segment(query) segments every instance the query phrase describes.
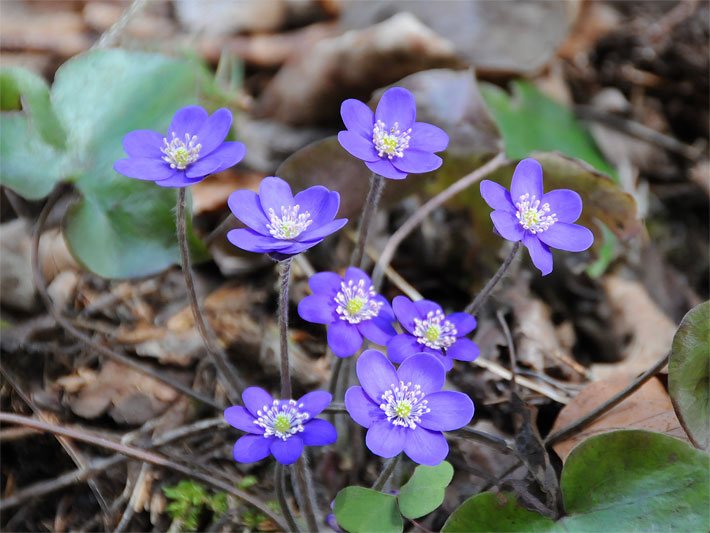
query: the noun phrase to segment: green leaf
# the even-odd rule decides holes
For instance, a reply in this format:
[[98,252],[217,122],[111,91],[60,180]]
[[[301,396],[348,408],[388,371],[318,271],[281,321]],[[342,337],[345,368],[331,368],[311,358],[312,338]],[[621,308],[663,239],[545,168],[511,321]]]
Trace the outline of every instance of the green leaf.
[[513,160],[523,159],[535,151],[558,151],[568,156],[583,160],[599,171],[615,177],[615,171],[604,159],[590,135],[577,120],[570,110],[549,98],[537,89],[532,83],[525,81],[513,81],[512,86],[512,95],[493,85],[481,83],[480,90],[503,136],[507,156]]
[[[95,273],[108,278],[140,277],[156,273],[176,262],[178,257],[173,211],[175,204],[175,191],[124,177],[113,171],[112,166],[116,160],[125,156],[122,147],[122,136],[135,129],[166,130],[173,114],[179,108],[197,101],[198,93],[206,89],[211,82],[202,67],[196,63],[158,55],[118,50],[90,51],[65,63],[56,73],[52,96],[56,112],[67,130],[67,145],[74,168],[72,178],[83,197],[68,213],[65,222],[65,235],[69,248],[80,262]],[[204,257],[205,250],[192,235],[191,242],[196,261]]]
[[0,117],[0,129],[2,133],[0,137],[0,184],[9,188],[18,194],[30,200],[38,200],[47,196],[52,190],[57,182],[62,180],[69,167],[66,154],[44,141],[34,128],[34,124],[21,112],[3,112]]
[[351,533],[367,533],[375,531],[385,533],[403,531],[403,521],[398,509],[396,497],[373,490],[361,487],[351,486],[340,491],[336,497],[334,505],[334,512],[339,526]]
[[464,502],[451,516],[442,530],[447,533],[457,531],[661,531],[667,530],[690,531],[707,531],[710,526],[710,512],[707,503],[710,498],[710,456],[693,448],[684,442],[664,434],[634,430],[611,432],[591,437],[574,449],[568,458],[562,471],[561,486],[566,516],[556,523],[540,514],[525,509],[508,496],[500,503],[492,492],[480,494]]
[[399,507],[401,514],[410,519],[416,519],[431,512],[441,505],[444,499],[446,488],[452,480],[454,471],[450,463],[445,461],[436,466],[417,466],[410,480],[402,487],[398,496]]
[[691,440],[698,447],[710,452],[710,302],[706,301],[690,310],[683,319],[674,337],[669,364],[669,392],[677,415]]
[[442,533],[484,533],[494,531],[519,532],[535,532],[564,531],[554,521],[539,514],[523,508],[517,503],[514,495],[506,493],[496,494],[489,492],[484,492],[468,499],[455,510],[447,520],[442,529]]

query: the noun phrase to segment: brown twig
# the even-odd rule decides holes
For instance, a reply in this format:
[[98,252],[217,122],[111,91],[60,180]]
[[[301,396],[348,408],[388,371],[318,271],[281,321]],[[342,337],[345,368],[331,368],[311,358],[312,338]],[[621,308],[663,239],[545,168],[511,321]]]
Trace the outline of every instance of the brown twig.
[[172,470],[193,479],[199,480],[231,495],[253,506],[276,523],[282,530],[287,531],[287,525],[281,517],[271,510],[267,503],[252,495],[238,489],[227,483],[213,477],[180,464],[154,452],[116,442],[105,437],[80,430],[62,427],[58,425],[44,422],[28,417],[4,412],[0,412],[0,422],[21,425],[99,446],[122,454],[134,459]]
[[292,387],[290,373],[289,351],[288,340],[288,322],[289,300],[289,286],[292,258],[288,258],[279,263],[280,276],[278,308],[277,312],[278,316],[280,345],[280,369],[281,391],[281,397],[286,400],[290,399],[292,395]]
[[292,481],[294,481],[298,489],[294,492],[299,496],[298,501],[301,512],[306,521],[307,527],[309,532],[317,532],[319,529],[318,525],[319,523],[315,493],[309,468],[306,462],[306,458],[303,454],[292,468]]
[[487,300],[498,283],[509,269],[519,250],[521,245],[520,241],[514,242],[514,244],[510,252],[494,275],[486,284],[483,288],[470,304],[465,308],[465,312],[472,315],[476,315],[482,306]]
[[359,225],[358,235],[350,261],[350,265],[362,268],[365,248],[367,241],[370,225],[375,216],[377,207],[385,184],[385,178],[373,173],[370,179],[370,187],[365,202]]
[[213,340],[217,337],[205,319],[196,292],[193,276],[187,235],[186,188],[182,187],[178,191],[178,195],[176,211],[176,224],[178,241],[181,255],[182,269],[191,309],[195,324],[210,357],[217,370],[218,375],[231,402],[236,403],[241,399],[241,393],[245,388],[241,379],[229,362],[226,354]]
[[289,526],[289,531],[296,533],[300,533],[300,529],[297,524],[286,498],[285,469],[279,462],[275,466],[274,482],[275,491],[280,508]]
[[584,416],[576,421],[549,435],[545,440],[545,445],[548,447],[577,433],[589,425],[594,421],[620,403],[636,391],[645,383],[657,374],[668,362],[671,353],[668,353],[624,389]]
[[39,253],[39,244],[42,231],[49,215],[60,196],[60,192],[58,188],[50,197],[39,215],[33,234],[32,251],[32,266],[34,282],[40,296],[47,309],[54,319],[64,330],[83,343],[91,350],[99,353],[110,359],[151,377],[200,402],[220,410],[224,408],[221,404],[210,398],[192,390],[192,388],[148,366],[138,362],[127,356],[97,343],[77,328],[68,320],[62,314],[54,305],[48,294],[45,280],[41,269]]

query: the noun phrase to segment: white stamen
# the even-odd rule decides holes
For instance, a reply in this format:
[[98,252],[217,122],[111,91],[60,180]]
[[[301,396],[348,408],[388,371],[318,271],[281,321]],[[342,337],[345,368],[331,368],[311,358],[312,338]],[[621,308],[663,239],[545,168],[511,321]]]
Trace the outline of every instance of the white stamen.
[[388,131],[386,126],[380,119],[374,124],[372,140],[380,158],[386,156],[390,161],[395,157],[403,157],[405,149],[409,147],[411,128],[404,131],[400,130],[398,122],[395,122]]
[[181,170],[185,169],[188,165],[197,161],[202,146],[198,142],[197,136],[192,136],[188,133],[185,134],[184,140],[178,138],[173,131],[170,143],[167,138],[163,138],[163,146],[160,151],[166,155],[162,159],[169,164],[171,168]]
[[344,320],[351,324],[357,324],[361,322],[378,316],[383,303],[374,300],[376,293],[372,285],[365,289],[365,281],[361,279],[356,283],[350,279],[347,284],[341,281],[341,289],[337,294],[334,299],[337,305],[336,310],[341,320]]
[[271,223],[266,226],[273,237],[288,240],[296,238],[314,222],[310,218],[310,213],[307,211],[299,214],[300,205],[295,205],[290,207],[285,206],[281,207],[281,216],[279,217],[272,208],[269,208],[268,215]]
[[309,413],[304,413],[299,410],[303,408],[303,404],[299,404],[294,400],[282,401],[274,400],[271,406],[264,405],[262,409],[257,411],[258,418],[253,423],[264,429],[264,437],[276,436],[278,438],[285,441],[293,435],[304,431],[304,424],[309,417]]
[[399,385],[392,384],[390,389],[384,392],[381,397],[382,402],[379,407],[384,411],[388,421],[394,425],[415,429],[421,420],[421,416],[431,411],[428,407],[428,401],[424,399],[425,395],[418,384],[414,385],[410,382],[406,383],[400,380]]
[[433,349],[447,349],[457,341],[457,331],[454,325],[445,319],[445,315],[438,309],[435,311],[429,311],[424,320],[414,318],[415,327],[414,334],[417,338],[417,342]]
[[548,229],[557,222],[557,215],[550,212],[550,207],[548,203],[541,204],[540,200],[537,199],[535,195],[530,195],[527,193],[520,196],[519,200],[515,204],[517,209],[516,216],[520,224],[525,230],[529,231],[533,234],[541,233]]

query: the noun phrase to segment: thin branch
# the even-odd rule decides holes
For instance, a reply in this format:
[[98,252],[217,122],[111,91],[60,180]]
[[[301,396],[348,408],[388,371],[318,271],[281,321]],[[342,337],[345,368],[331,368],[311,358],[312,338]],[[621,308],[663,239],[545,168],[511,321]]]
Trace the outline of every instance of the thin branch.
[[670,356],[670,352],[664,356],[649,369],[641,375],[623,390],[578,420],[551,434],[545,440],[545,445],[550,446],[575,434],[588,426],[595,420],[613,408],[631,395],[667,365]]
[[178,241],[181,255],[182,269],[192,312],[196,326],[206,348],[216,368],[219,377],[231,402],[236,403],[240,400],[242,392],[245,388],[241,379],[229,362],[226,354],[215,342],[216,335],[205,320],[196,292],[193,276],[187,234],[186,189],[182,186],[178,191],[178,195],[176,211],[176,224]]
[[449,432],[448,433],[461,438],[475,441],[507,454],[518,455],[516,450],[505,439],[488,433],[477,430],[471,427],[466,426],[457,430]]
[[300,533],[300,529],[297,524],[286,498],[285,473],[284,467],[279,462],[275,466],[274,483],[277,500],[285,519],[289,526],[289,531],[296,533]]
[[4,412],[0,412],[0,422],[21,425],[88,443],[108,449],[138,460],[169,469],[194,479],[204,482],[241,500],[255,507],[272,520],[283,530],[287,532],[287,525],[281,517],[271,510],[267,503],[252,495],[238,489],[223,481],[175,462],[159,454],[135,447],[116,442],[103,436],[40,421],[32,418]]
[[96,342],[77,328],[56,309],[48,293],[40,262],[39,251],[39,244],[42,231],[49,215],[60,196],[58,188],[50,197],[39,215],[33,234],[32,251],[32,267],[35,286],[46,308],[58,324],[71,335],[83,343],[91,350],[153,378],[202,403],[222,411],[224,407],[213,399],[196,392],[190,387],[164,374],[125,355],[110,349]]
[[278,311],[277,309],[279,327],[280,343],[280,365],[281,395],[282,399],[290,399],[292,395],[292,389],[290,373],[290,368],[288,348],[288,322],[289,300],[289,286],[292,257],[279,262],[280,276],[279,290]]
[[493,290],[509,269],[519,250],[521,245],[520,241],[514,242],[514,244],[510,252],[494,275],[469,305],[465,308],[465,312],[475,316],[482,306],[487,300],[492,293]]
[[376,290],[380,287],[385,269],[391,261],[397,249],[403,240],[434,210],[457,194],[479,181],[508,162],[502,151],[486,163],[471,173],[463,177],[425,203],[406,220],[388,240],[376,265],[373,274],[373,284]]
[[370,179],[370,186],[361,217],[355,248],[350,260],[350,265],[362,268],[365,248],[368,236],[370,225],[375,216],[377,207],[385,184],[385,178],[373,173]]

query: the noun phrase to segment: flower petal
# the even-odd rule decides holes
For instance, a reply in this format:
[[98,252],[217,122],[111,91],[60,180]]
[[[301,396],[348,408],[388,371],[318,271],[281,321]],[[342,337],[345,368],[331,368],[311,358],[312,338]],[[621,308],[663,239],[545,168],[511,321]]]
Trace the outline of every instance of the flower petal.
[[224,410],[224,417],[227,423],[237,429],[250,433],[261,435],[263,435],[263,429],[254,423],[255,416],[248,411],[245,407],[239,406],[231,406]]
[[337,219],[331,222],[329,222],[319,227],[310,226],[307,230],[297,237],[296,242],[304,243],[316,240],[321,240],[330,235],[336,232],[346,225],[349,220],[344,218],[342,219]]
[[441,390],[446,380],[446,372],[443,365],[435,356],[424,353],[419,353],[407,358],[399,367],[397,371],[400,380],[406,383],[410,382],[415,385],[420,385],[422,391],[427,395]]
[[248,190],[238,190],[231,193],[228,199],[228,206],[235,217],[254,231],[265,235],[269,233],[267,226],[269,222],[261,207],[258,196],[255,192]]
[[512,179],[510,192],[513,202],[518,201],[519,197],[524,194],[535,195],[537,199],[541,199],[543,195],[543,171],[539,162],[534,159],[528,158],[519,162],[514,171]]
[[232,120],[232,112],[225,108],[220,108],[207,118],[199,130],[195,133],[201,146],[200,154],[205,156],[210,155],[223,143],[231,128]]
[[394,385],[399,383],[399,379],[393,365],[387,359],[384,354],[379,351],[370,349],[363,352],[358,359],[356,366],[356,372],[361,385],[368,396],[374,401],[379,401],[383,393]]
[[123,159],[115,161],[113,167],[115,171],[125,176],[136,179],[151,181],[162,180],[170,177],[176,172],[167,163],[159,159],[143,157]]
[[383,158],[376,161],[365,161],[365,165],[374,173],[383,177],[390,179],[399,180],[407,178],[407,173],[401,171],[394,167],[394,166],[390,160],[386,158]]
[[252,386],[254,387],[249,387],[242,392],[242,401],[249,412],[256,417],[259,410],[262,410],[265,406],[268,408],[272,406],[273,402],[273,397],[268,392],[261,388]]
[[387,348],[387,354],[390,360],[397,364],[401,363],[414,354],[421,353],[424,348],[422,344],[418,343],[416,337],[407,333],[403,333],[396,335],[389,340],[386,346]]
[[421,315],[418,309],[410,299],[404,296],[396,296],[392,302],[392,308],[397,319],[404,329],[413,334],[415,327],[414,318],[420,319]]
[[206,110],[200,106],[188,106],[181,109],[176,112],[168,129],[166,138],[170,141],[173,133],[182,140],[187,133],[194,137],[208,118],[208,114]]
[[427,123],[419,122],[415,122],[412,128],[411,137],[408,148],[430,152],[440,152],[447,148],[449,141],[449,136],[445,131],[438,127]]
[[405,445],[407,433],[411,431],[407,428],[396,426],[385,420],[380,420],[373,423],[369,428],[366,435],[366,445],[374,454],[386,458],[391,458],[401,453]]
[[309,287],[314,294],[322,294],[334,297],[336,293],[340,290],[340,285],[343,280],[339,275],[333,272],[320,272],[311,276],[308,281]]
[[332,444],[337,441],[337,432],[335,427],[328,421],[321,419],[314,419],[304,425],[304,430],[300,435],[303,440],[303,443],[307,446],[324,446]]
[[276,239],[270,236],[266,236],[249,229],[240,228],[231,230],[227,233],[227,239],[235,246],[247,251],[259,253],[267,253],[275,251],[281,251],[291,246],[291,242]]
[[315,186],[302,191],[295,195],[294,199],[294,203],[300,206],[299,213],[309,212],[312,222],[311,227],[315,227],[320,226],[333,220],[338,210],[340,202],[340,197],[337,192],[329,190],[322,186]]
[[435,466],[442,462],[448,454],[449,450],[448,444],[445,437],[439,432],[433,432],[420,427],[414,430],[410,430],[407,434],[404,449],[405,454],[413,461],[419,464],[430,466]]
[[190,179],[185,176],[185,170],[175,170],[173,175],[165,179],[158,180],[154,182],[157,185],[166,188],[179,188],[188,187],[202,181],[204,177],[194,179]]
[[309,322],[320,324],[331,324],[338,319],[335,309],[335,304],[333,298],[329,296],[319,295],[312,295],[306,297],[299,302],[297,310],[300,317]]
[[293,435],[285,440],[276,438],[271,441],[270,448],[271,453],[280,464],[287,465],[295,463],[302,454],[304,446],[304,442],[300,435]]
[[281,178],[275,177],[266,177],[261,181],[259,189],[259,197],[262,208],[267,217],[269,216],[269,209],[273,209],[277,216],[281,216],[281,207],[289,207],[294,204],[293,197],[289,184]]
[[443,313],[443,310],[440,305],[435,302],[428,300],[419,300],[414,302],[414,305],[419,313],[420,317],[424,318],[429,313],[436,313],[437,311]]
[[394,313],[390,304],[384,296],[378,294],[374,298],[374,300],[382,304],[378,317],[383,319],[390,323],[395,322],[396,320]]
[[275,260],[280,261],[291,256],[301,253],[307,250],[320,243],[323,239],[317,240],[304,242],[294,241],[290,241],[290,243],[287,247],[273,252]]
[[211,174],[221,172],[235,165],[242,160],[246,153],[246,149],[245,145],[239,142],[224,142],[216,149],[211,153],[205,157],[200,159],[186,168],[186,175],[192,178]]
[[540,241],[553,248],[574,252],[580,252],[586,250],[593,244],[594,238],[593,233],[587,228],[580,225],[561,222],[557,222],[546,230],[536,235]]
[[456,328],[457,332],[457,336],[461,337],[462,336],[467,335],[476,328],[477,323],[475,318],[470,314],[463,312],[456,313],[453,313],[447,316],[446,320],[453,324]]
[[361,334],[370,341],[381,346],[385,346],[391,338],[398,334],[389,321],[379,316],[360,322],[357,326]]
[[527,248],[533,263],[541,272],[543,276],[547,275],[553,270],[553,258],[552,253],[547,245],[541,242],[537,236],[532,234],[526,233],[523,239],[523,243]]
[[566,223],[573,223],[577,221],[582,212],[583,207],[582,200],[579,194],[574,191],[567,189],[557,189],[544,194],[541,200],[541,204],[548,203],[550,207],[550,212],[556,214],[558,221]]
[[299,407],[302,403],[303,405],[300,411],[309,413],[311,419],[315,418],[319,414],[332,402],[332,394],[326,391],[317,390],[307,393],[298,400]]
[[350,266],[346,270],[344,278],[345,283],[352,280],[355,284],[362,280],[365,286],[365,289],[369,288],[372,284],[372,282],[370,278],[364,271],[359,268]]
[[357,158],[364,161],[375,161],[380,159],[380,158],[371,140],[369,140],[362,136],[350,131],[342,131],[338,133],[338,140],[340,144],[348,153]]
[[447,353],[441,352],[435,352],[427,347],[426,353],[431,353],[437,357],[444,367],[447,374],[453,367],[453,360],[451,356]]
[[327,334],[327,341],[328,345],[336,356],[342,358],[351,356],[357,352],[362,345],[362,337],[356,326],[349,323],[343,320],[336,320],[333,324],[328,327]]
[[510,192],[504,187],[497,183],[490,180],[483,180],[480,185],[480,189],[481,195],[486,202],[492,209],[497,210],[506,211],[514,213],[516,209],[512,201]]
[[515,215],[507,211],[496,210],[491,212],[490,217],[493,222],[495,228],[502,237],[508,240],[515,242],[522,240],[525,235],[525,232]]
[[163,135],[153,130],[136,130],[130,132],[124,136],[122,144],[125,151],[130,157],[137,158],[147,158],[162,159],[164,154],[160,151],[163,144]]
[[341,116],[346,127],[349,131],[366,138],[371,138],[373,133],[374,121],[374,114],[370,108],[364,103],[355,99],[347,99],[341,103]]
[[388,129],[394,126],[397,121],[400,130],[406,130],[412,127],[414,124],[416,113],[416,106],[413,94],[407,89],[400,87],[394,87],[385,91],[378,104],[375,113],[375,119],[383,122]]
[[429,152],[409,148],[404,151],[403,157],[399,158],[395,157],[392,161],[393,166],[402,172],[411,173],[423,173],[432,171],[437,169],[442,165],[443,161],[439,156]]
[[269,455],[272,439],[257,435],[245,435],[237,440],[233,448],[233,457],[237,462],[250,463],[262,460]]
[[421,416],[420,425],[427,429],[437,431],[450,431],[461,428],[469,423],[473,417],[474,413],[474,405],[470,397],[464,393],[452,391],[441,391],[426,395],[427,407],[431,410]]
[[377,403],[373,402],[365,393],[363,388],[359,386],[353,386],[346,391],[344,400],[346,408],[349,414],[354,421],[363,427],[368,428],[376,421],[384,418],[384,413]]
[[447,356],[454,359],[464,361],[474,361],[480,354],[480,350],[477,344],[466,338],[459,338],[454,344],[449,347],[446,351]]

